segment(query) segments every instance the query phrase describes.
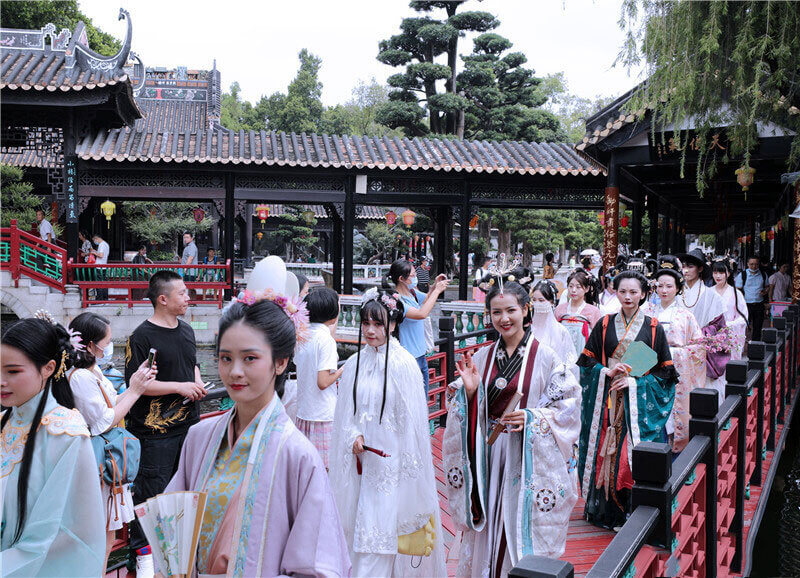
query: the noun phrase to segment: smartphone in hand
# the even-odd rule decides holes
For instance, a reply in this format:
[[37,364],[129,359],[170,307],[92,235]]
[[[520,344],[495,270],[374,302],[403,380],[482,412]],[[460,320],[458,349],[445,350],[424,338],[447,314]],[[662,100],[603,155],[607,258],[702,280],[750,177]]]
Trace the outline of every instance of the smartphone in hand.
[[157,352],[158,351],[154,348],[149,349],[148,360],[148,369],[152,368],[154,363]]

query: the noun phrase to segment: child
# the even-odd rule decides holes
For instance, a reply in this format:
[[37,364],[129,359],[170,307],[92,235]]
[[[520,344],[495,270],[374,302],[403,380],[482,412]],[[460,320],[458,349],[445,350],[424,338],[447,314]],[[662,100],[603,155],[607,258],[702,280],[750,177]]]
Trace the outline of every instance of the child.
[[297,369],[297,412],[296,425],[317,448],[327,470],[328,466],[328,451],[337,396],[336,388],[332,387],[342,374],[343,368],[337,370],[338,360],[336,342],[334,337],[339,315],[339,307],[338,294],[330,288],[320,288],[308,294],[306,302],[309,313],[310,327],[310,335],[308,341],[299,346],[295,355],[295,362]]

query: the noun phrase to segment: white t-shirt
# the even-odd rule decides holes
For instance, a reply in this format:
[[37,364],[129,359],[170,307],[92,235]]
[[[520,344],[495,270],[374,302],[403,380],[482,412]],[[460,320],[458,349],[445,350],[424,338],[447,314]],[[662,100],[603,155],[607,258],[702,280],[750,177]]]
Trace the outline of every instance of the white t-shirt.
[[43,219],[39,224],[38,228],[40,237],[43,241],[48,241],[48,233],[50,236],[49,242],[54,243],[56,239],[55,232],[51,224],[47,219]]
[[337,388],[334,384],[321,391],[317,384],[318,371],[336,371],[338,363],[338,355],[335,341],[326,325],[319,323],[311,323],[310,328],[310,335],[308,341],[298,346],[294,359],[297,370],[297,417],[307,421],[333,421],[337,395]]
[[774,286],[772,301],[789,301],[790,276],[779,271],[778,271],[769,278],[769,284]]
[[98,245],[97,251],[102,253],[102,257],[96,255],[96,264],[107,264],[110,250],[109,244],[105,241],[101,241]]

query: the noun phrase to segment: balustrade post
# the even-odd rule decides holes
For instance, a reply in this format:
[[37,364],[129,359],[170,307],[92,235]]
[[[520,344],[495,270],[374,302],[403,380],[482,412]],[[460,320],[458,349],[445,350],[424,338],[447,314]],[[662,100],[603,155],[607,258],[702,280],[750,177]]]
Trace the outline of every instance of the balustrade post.
[[718,434],[720,426],[717,415],[719,405],[718,400],[719,395],[716,390],[699,388],[690,392],[690,416],[689,429],[690,439],[696,435],[706,436],[709,440],[709,446],[701,461],[706,467],[706,495],[705,499],[706,541],[706,578],[715,578],[717,571],[718,520],[717,513],[718,461],[719,441]]
[[[750,341],[748,348],[748,370],[757,370],[758,378],[753,386],[756,390],[757,399],[755,467],[749,483],[756,486],[762,486],[762,465],[765,449],[763,434],[764,430],[765,408],[764,397],[765,389],[765,374],[767,370],[766,351],[766,344],[762,341]],[[771,422],[773,418],[771,414],[765,417]]]
[[446,384],[452,383],[455,379],[455,344],[454,319],[449,316],[439,318],[439,332],[440,338],[446,339],[445,349],[446,379]]
[[18,283],[20,275],[20,258],[19,233],[16,219],[12,219],[10,223],[11,232],[10,237],[10,251],[9,255],[11,276],[15,283],[15,287],[18,287]]
[[509,578],[574,578],[574,568],[569,562],[540,556],[528,555],[521,559],[515,567],[508,574]]
[[[786,393],[786,372],[787,338],[788,334],[787,327],[787,318],[783,317],[778,317],[773,320],[773,327],[776,332],[776,362],[775,366],[776,374],[775,378],[776,390],[776,405],[778,406],[777,415],[778,423],[784,424]],[[778,356],[780,356],[780,364],[778,364]]]
[[660,515],[647,542],[670,550],[673,536],[672,529],[671,516],[672,494],[669,479],[672,473],[672,454],[669,444],[654,442],[641,442],[632,449],[632,472],[634,483],[631,495],[632,506],[631,512],[641,505],[654,507],[659,510]]
[[762,339],[765,344],[765,348],[768,359],[767,366],[770,372],[770,376],[769,383],[764,384],[765,391],[770,391],[769,413],[770,419],[768,436],[766,440],[766,447],[767,451],[775,451],[775,437],[777,421],[777,415],[779,404],[776,400],[776,395],[780,395],[776,386],[776,373],[777,369],[776,364],[778,349],[777,345],[778,341],[778,330],[774,328],[765,328],[762,332]]
[[730,527],[730,533],[735,534],[735,553],[732,559],[731,566],[731,571],[738,572],[741,567],[743,547],[743,534],[745,487],[747,482],[745,478],[746,458],[747,404],[748,390],[747,386],[748,362],[741,360],[727,362],[726,371],[726,396],[734,395],[739,397],[739,403],[734,413],[734,417],[738,420],[737,439],[736,490],[735,512]]
[[786,320],[786,346],[784,350],[785,357],[788,362],[788,370],[786,373],[786,393],[788,399],[794,386],[796,372],[796,345],[798,340],[796,332],[797,330],[797,316],[795,311],[791,309],[786,309],[782,315]]

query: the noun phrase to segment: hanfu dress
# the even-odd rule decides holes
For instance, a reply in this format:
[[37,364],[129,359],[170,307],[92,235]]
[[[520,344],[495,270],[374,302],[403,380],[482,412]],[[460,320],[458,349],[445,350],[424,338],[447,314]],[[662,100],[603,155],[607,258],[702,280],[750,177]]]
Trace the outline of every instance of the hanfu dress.
[[[716,290],[706,286],[702,280],[698,280],[693,287],[685,286],[682,294],[676,297],[694,316],[701,330],[705,336],[713,336],[721,329],[726,326],[726,318],[722,300]],[[730,357],[730,353],[716,352],[707,352],[706,359],[706,388],[714,389],[719,392],[718,401],[721,406],[725,396],[725,379],[724,374],[725,366]]]
[[702,345],[691,342],[702,338],[702,332],[693,315],[675,300],[666,308],[649,304],[642,308],[645,314],[657,317],[659,323],[665,330],[673,363],[680,378],[675,387],[675,396],[672,411],[666,427],[668,434],[673,435],[672,452],[680,452],[689,441],[689,400],[691,391],[697,388],[705,387],[706,377],[706,353]]
[[[594,328],[578,363],[581,368],[581,382],[583,399],[578,474],[586,504],[585,513],[587,520],[596,525],[612,528],[623,524],[629,511],[629,491],[633,485],[631,469],[633,447],[641,441],[666,441],[665,426],[672,408],[678,375],[674,368],[665,332],[657,320],[646,315],[640,309],[626,325],[622,313],[605,316]],[[657,364],[646,375],[637,378],[629,377],[627,389],[610,392],[611,381],[606,374],[621,360],[628,347],[635,341],[641,341],[657,353]]]
[[104,574],[106,524],[96,460],[85,421],[78,411],[60,406],[49,392],[38,429],[28,482],[26,522],[19,540],[13,544],[18,518],[18,483],[24,446],[38,404],[44,392],[40,392],[26,403],[11,410],[12,414],[2,431],[2,466],[0,477],[3,505],[0,569],[4,577],[54,576],[63,577],[96,577]]
[[575,310],[572,309],[571,304],[568,302],[563,304],[558,305],[555,310],[555,317],[557,321],[567,329],[572,339],[577,357],[583,350],[593,327],[602,316],[600,309],[590,304],[584,302]]
[[722,300],[726,324],[730,328],[732,329],[737,338],[737,346],[731,350],[731,360],[740,360],[742,357],[748,323],[748,311],[744,296],[740,290],[730,285],[727,285],[725,291],[720,295]]
[[[448,417],[443,443],[443,457],[451,516],[456,526],[463,531],[457,576],[503,577],[525,556],[531,554],[558,558],[564,552],[570,515],[577,498],[576,460],[580,421],[580,388],[573,375],[550,347],[541,343],[529,332],[510,357],[501,341],[477,351],[473,360],[483,380],[470,401],[460,379],[448,387]],[[523,395],[517,407],[525,410],[525,424],[521,432],[502,432],[491,447],[487,442],[492,430],[517,391]]]
[[164,492],[203,491],[208,493],[196,563],[198,576],[316,576],[337,577],[350,575],[350,565],[339,519],[324,466],[315,448],[290,421],[278,396],[274,395],[271,401],[245,428],[235,442],[231,442],[236,406],[229,412],[203,420],[190,428],[182,449],[178,470]]
[[[356,374],[357,356],[353,355],[346,363],[340,383],[329,457],[330,469],[329,473],[353,565],[353,576],[409,576],[446,577],[445,554],[428,421],[428,408],[420,370],[415,358],[394,338],[389,338],[388,373],[384,371],[387,357],[386,344],[378,348],[368,346],[361,349],[354,409],[354,385]],[[430,556],[414,556],[398,553],[398,538],[421,531],[429,524],[433,527],[435,535]],[[364,444],[388,454],[385,458],[365,450],[357,457],[353,452],[353,442],[362,435]]]

